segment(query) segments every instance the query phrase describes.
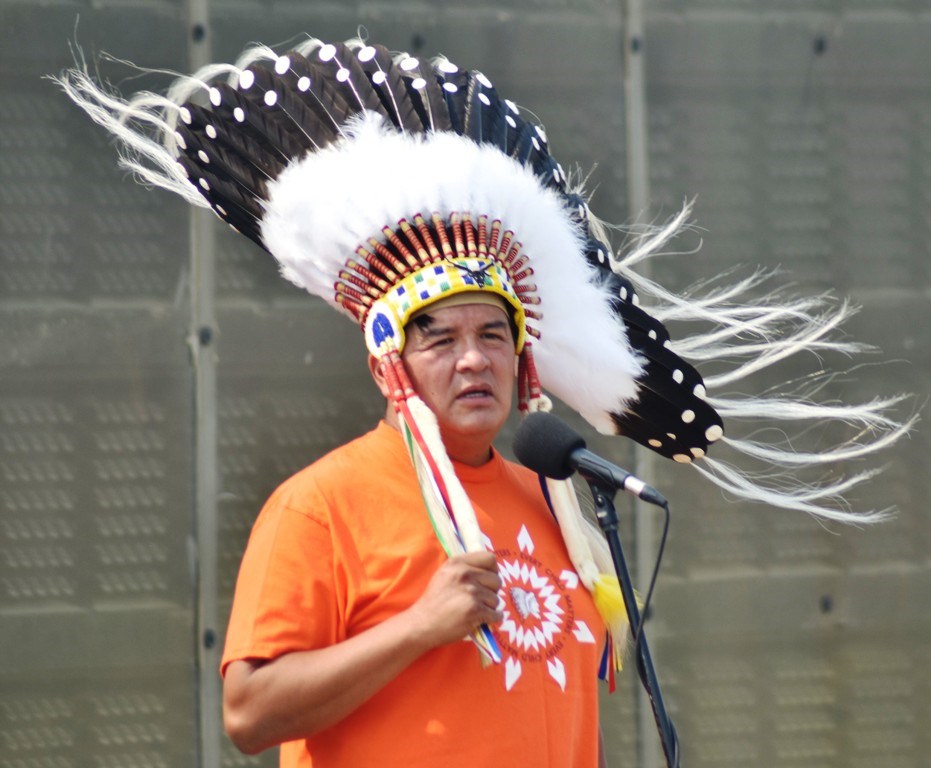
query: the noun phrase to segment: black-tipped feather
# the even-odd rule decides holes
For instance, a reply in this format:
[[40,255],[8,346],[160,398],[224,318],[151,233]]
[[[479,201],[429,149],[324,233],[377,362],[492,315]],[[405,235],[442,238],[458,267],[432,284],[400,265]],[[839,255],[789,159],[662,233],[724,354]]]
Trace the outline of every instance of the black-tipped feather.
[[475,98],[478,102],[473,104],[473,109],[478,110],[478,115],[482,124],[482,139],[484,143],[492,144],[504,152],[507,145],[507,124],[505,120],[506,105],[499,97],[494,86],[483,82],[484,76],[476,76]]
[[[425,129],[433,131],[441,131],[450,130],[451,124],[447,106],[439,84],[432,69],[424,66],[421,61],[408,57],[398,64],[411,102],[420,118]],[[410,63],[414,61],[418,62],[415,67]]]
[[[643,387],[634,406],[623,413],[611,413],[612,418],[618,433],[629,438],[667,458],[695,460],[706,454],[711,444],[706,435],[708,427],[721,427],[720,417],[704,402],[696,398],[682,402],[671,403],[647,388]],[[695,420],[687,425],[680,416],[687,411],[695,412]],[[690,406],[680,410],[681,405]]]
[[[367,59],[359,62],[381,104],[381,110],[397,128],[413,132],[422,132],[426,124],[424,117],[416,107],[409,94],[407,85],[387,48],[379,45],[365,47]],[[361,49],[356,55],[361,55]]]
[[[381,102],[373,90],[368,77],[357,58],[356,54],[343,43],[337,43],[330,46],[323,46],[308,57],[308,61],[312,62],[336,94],[340,94],[353,113],[369,110],[380,112]],[[332,56],[328,55],[332,51]]]
[[596,256],[600,250],[606,256],[607,248],[594,238],[587,243],[587,255],[590,262],[597,270],[602,289],[611,296],[611,306],[618,321],[625,329],[629,343],[645,362],[644,371],[638,379],[638,398],[624,413],[613,413],[612,417],[618,432],[668,458],[681,457],[699,458],[692,450],[707,451],[710,444],[709,428],[722,428],[722,420],[715,410],[705,401],[703,380],[696,369],[667,347],[669,335],[664,325],[637,305],[633,287],[629,281],[614,272]]
[[451,123],[446,101],[438,81],[432,72],[428,71],[423,74],[426,85],[422,90],[418,91],[423,109],[429,111],[432,130],[437,131],[451,131]]
[[315,118],[305,129],[310,133],[318,146],[324,147],[342,135],[342,127],[349,118],[358,112],[356,106],[346,100],[344,93],[333,85],[316,63],[295,52],[290,52],[290,74],[296,87],[294,97],[300,99]]
[[445,72],[440,68],[438,63],[434,63],[434,73],[441,88],[450,121],[450,127],[452,131],[460,135],[465,135],[465,121],[467,110],[467,102],[470,78],[469,73],[461,70],[454,72]]
[[269,144],[278,149],[282,155],[289,159],[299,155],[312,146],[305,129],[295,123],[293,118],[283,109],[282,102],[288,100],[289,87],[282,77],[263,63],[252,67],[254,82],[247,90],[239,90],[253,106],[250,123],[264,134]]
[[463,104],[465,111],[463,117],[463,135],[471,139],[476,143],[484,143],[484,138],[482,116],[480,106],[479,95],[481,91],[481,87],[476,78],[475,73],[470,73],[465,99]]
[[[252,125],[252,120],[261,126],[261,119],[253,113],[260,108],[243,98],[237,90],[226,84],[216,86],[220,96],[220,104],[213,107],[212,112],[206,110],[198,117],[206,124],[209,120],[217,134],[217,140],[255,168],[256,172],[269,180],[276,178],[286,165],[287,160],[279,149],[270,144],[263,132]],[[242,122],[237,119],[236,114],[241,114],[245,117]],[[199,111],[189,104],[193,114]],[[237,108],[243,112],[237,113]]]
[[260,221],[264,211],[261,207],[258,200],[244,190],[239,184],[223,173],[222,169],[213,169],[205,166],[196,159],[182,154],[178,161],[185,169],[189,178],[209,203],[219,217],[265,249],[260,233]]
[[[239,144],[228,142],[229,136],[225,126],[221,126],[222,132],[215,127],[216,121],[211,119],[213,115],[200,107],[188,105],[193,120],[189,125],[179,125],[178,132],[185,146],[185,153],[200,164],[223,169],[229,176],[254,197],[265,198],[265,185],[272,177],[264,169],[256,166],[251,155],[241,153]],[[204,153],[206,160],[200,157],[200,153]]]

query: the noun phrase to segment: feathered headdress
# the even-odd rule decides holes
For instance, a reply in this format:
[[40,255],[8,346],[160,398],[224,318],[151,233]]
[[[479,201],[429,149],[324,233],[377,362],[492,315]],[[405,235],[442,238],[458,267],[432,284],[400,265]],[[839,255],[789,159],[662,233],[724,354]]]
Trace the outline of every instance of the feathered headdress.
[[[693,466],[734,495],[837,520],[871,522],[883,513],[852,514],[839,505],[843,493],[870,473],[818,486],[785,484],[793,466],[825,463],[867,455],[895,441],[911,427],[887,415],[899,397],[852,406],[774,397],[724,398],[713,392],[803,350],[854,352],[858,345],[834,340],[831,333],[852,311],[819,298],[788,299],[778,294],[744,306],[739,299],[762,281],[762,273],[699,297],[672,293],[636,273],[635,266],[660,251],[688,223],[689,205],[665,226],[645,231],[626,254],[615,256],[608,247],[605,230],[549,151],[545,131],[498,91],[481,72],[463,70],[441,56],[428,62],[356,40],[336,45],[310,40],[283,55],[263,46],[249,48],[235,65],[213,65],[175,82],[164,97],[145,92],[126,101],[95,83],[81,67],[57,79],[69,96],[122,143],[122,163],[144,183],[169,189],[197,206],[206,207],[275,257],[285,277],[357,320],[393,386],[392,398],[439,538],[449,552],[484,548],[473,512],[444,451],[435,419],[411,387],[400,359],[406,320],[416,311],[447,296],[468,291],[494,292],[510,307],[518,332],[521,410],[547,409],[546,389],[567,403],[603,433],[624,435],[666,457]],[[814,454],[724,437],[723,419],[841,420],[860,427],[862,438]],[[549,483],[570,557],[616,631],[621,621],[606,604],[604,571],[611,569],[600,536],[581,521],[572,487]],[[770,475],[748,475],[705,454],[718,441],[774,468]],[[705,332],[678,342],[670,339],[664,321],[703,320]],[[704,381],[688,360],[736,360],[731,369]],[[479,641],[494,658],[493,638]]]

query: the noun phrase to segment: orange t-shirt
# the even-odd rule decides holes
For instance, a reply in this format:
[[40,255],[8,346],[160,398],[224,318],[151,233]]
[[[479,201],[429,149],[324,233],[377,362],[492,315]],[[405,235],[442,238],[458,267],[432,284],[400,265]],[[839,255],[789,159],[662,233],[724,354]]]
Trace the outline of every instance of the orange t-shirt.
[[[510,763],[555,768],[592,768],[597,765],[598,739],[597,672],[605,631],[590,596],[571,566],[560,533],[544,501],[536,475],[495,455],[480,468],[454,464],[484,532],[493,542],[503,582],[504,621],[494,629],[504,659],[482,670],[477,649],[469,642],[453,643],[428,652],[342,721],[307,740],[282,744],[280,765],[288,768],[458,766],[473,768]],[[272,659],[288,652],[325,647],[367,630],[414,603],[446,557],[433,532],[400,434],[383,421],[375,430],[337,450],[288,480],[271,496],[256,522],[239,573],[222,666],[244,658]]]

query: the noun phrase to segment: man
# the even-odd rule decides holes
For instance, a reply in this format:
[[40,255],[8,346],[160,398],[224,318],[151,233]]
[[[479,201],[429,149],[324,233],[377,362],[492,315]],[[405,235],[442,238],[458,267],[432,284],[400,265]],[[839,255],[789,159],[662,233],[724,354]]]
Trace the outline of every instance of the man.
[[[285,484],[261,514],[243,562],[223,664],[225,722],[231,738],[243,751],[254,752],[284,741],[282,762],[290,753],[311,754],[314,765],[493,765],[517,759],[525,765],[595,766],[598,759],[597,673],[604,630],[587,590],[580,588],[534,475],[500,459],[490,446],[511,410],[515,362],[514,340],[503,304],[471,303],[444,307],[442,301],[409,324],[403,358],[415,389],[435,413],[446,449],[473,500],[482,528],[499,547],[498,555],[481,551],[447,559],[430,528],[391,405],[376,432],[330,455]],[[481,623],[495,624],[506,660],[482,670],[475,648],[462,640]],[[305,502],[346,495],[358,505],[337,520],[340,511],[302,508]],[[547,625],[540,612],[554,614],[540,641],[526,648],[516,637]],[[373,377],[387,399],[390,389],[374,358],[370,358]],[[350,566],[324,553],[334,540],[338,551],[358,560]],[[509,592],[502,590],[499,562],[508,569]],[[563,685],[549,671],[555,662],[563,665]],[[520,578],[527,566],[535,570],[535,579]],[[401,474],[384,487],[384,472]],[[508,681],[516,664],[522,668],[518,680]],[[339,629],[322,626],[332,615]],[[260,625],[271,614],[275,628]],[[344,600],[338,608],[318,603]],[[503,608],[510,627],[500,627]],[[364,503],[367,492],[380,500]]]

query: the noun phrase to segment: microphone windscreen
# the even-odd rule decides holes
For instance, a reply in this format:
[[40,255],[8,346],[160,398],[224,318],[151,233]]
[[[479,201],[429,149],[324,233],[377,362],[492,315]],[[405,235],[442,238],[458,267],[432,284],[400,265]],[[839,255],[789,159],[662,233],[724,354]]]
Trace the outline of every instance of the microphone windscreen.
[[573,451],[586,445],[584,439],[567,424],[556,416],[545,412],[535,412],[524,418],[517,428],[512,446],[515,455],[522,464],[533,471],[548,477],[560,480],[568,478],[574,471],[569,460]]

